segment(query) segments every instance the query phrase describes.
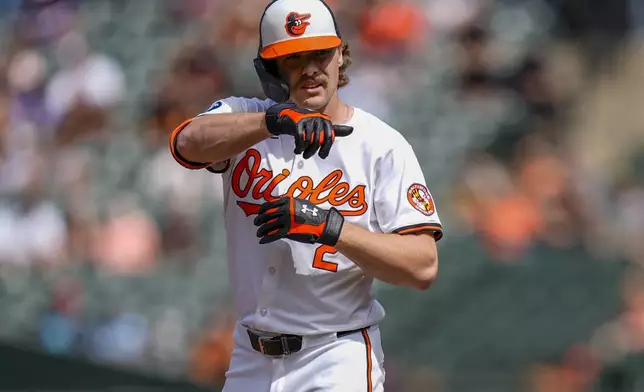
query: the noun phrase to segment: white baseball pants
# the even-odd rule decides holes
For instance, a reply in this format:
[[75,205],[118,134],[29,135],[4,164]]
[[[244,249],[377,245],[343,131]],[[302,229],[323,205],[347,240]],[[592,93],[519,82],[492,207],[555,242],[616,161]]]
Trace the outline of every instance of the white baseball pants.
[[382,392],[385,377],[384,356],[381,345],[380,331],[377,326],[338,338],[334,333],[312,338],[304,337],[301,351],[285,356],[273,357],[265,355],[253,350],[246,329],[242,326],[238,326],[235,331],[235,344],[223,392]]

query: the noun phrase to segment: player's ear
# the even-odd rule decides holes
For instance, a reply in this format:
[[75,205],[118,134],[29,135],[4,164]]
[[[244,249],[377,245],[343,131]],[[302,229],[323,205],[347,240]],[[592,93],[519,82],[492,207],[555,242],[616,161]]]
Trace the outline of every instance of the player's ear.
[[343,48],[339,47],[336,49],[338,53],[338,65],[339,67],[342,66],[343,62],[343,58],[342,49]]

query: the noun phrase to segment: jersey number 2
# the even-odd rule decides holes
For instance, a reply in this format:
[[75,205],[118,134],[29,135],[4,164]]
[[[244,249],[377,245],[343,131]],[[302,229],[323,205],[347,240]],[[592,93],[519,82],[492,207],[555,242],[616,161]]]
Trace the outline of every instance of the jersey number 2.
[[329,254],[334,254],[338,252],[334,247],[326,245],[322,245],[317,248],[316,249],[314,257],[313,264],[312,264],[314,268],[320,269],[332,272],[337,272],[338,267],[338,263],[329,262],[324,260],[324,256],[328,253]]

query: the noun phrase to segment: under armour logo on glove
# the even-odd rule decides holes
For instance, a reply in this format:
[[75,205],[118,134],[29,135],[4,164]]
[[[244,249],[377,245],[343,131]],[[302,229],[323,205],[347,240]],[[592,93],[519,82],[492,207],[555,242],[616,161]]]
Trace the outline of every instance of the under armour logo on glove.
[[333,246],[337,243],[344,221],[343,215],[333,207],[329,210],[322,209],[306,200],[285,196],[274,201],[265,203],[261,205],[254,223],[258,228],[256,235],[260,239],[259,244],[269,243],[284,238],[299,242],[312,244],[317,243]]
[[309,210],[306,204],[302,207],[301,211],[304,213],[306,213],[310,211],[312,212],[312,216],[317,216],[317,208],[314,207],[313,209]]
[[353,131],[353,127],[341,125],[333,125],[329,116],[306,109],[300,108],[293,103],[285,103],[271,106],[267,111],[265,116],[267,129],[272,135],[292,135],[295,139],[295,145],[294,154],[303,154],[303,158],[308,159],[314,155],[319,151],[318,155],[324,160],[329,154],[336,136],[341,137],[349,136]]

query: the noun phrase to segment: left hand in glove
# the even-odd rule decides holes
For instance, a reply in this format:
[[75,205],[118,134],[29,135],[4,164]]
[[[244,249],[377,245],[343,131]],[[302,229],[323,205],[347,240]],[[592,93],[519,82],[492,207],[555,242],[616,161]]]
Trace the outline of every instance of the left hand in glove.
[[272,202],[268,202],[261,205],[257,216],[254,220],[254,224],[258,226],[257,235],[260,244],[270,243],[283,238],[299,242],[312,244],[317,243],[331,246],[335,246],[339,238],[344,221],[343,217],[337,209],[333,208],[325,210],[306,200],[285,196]]

